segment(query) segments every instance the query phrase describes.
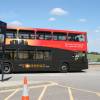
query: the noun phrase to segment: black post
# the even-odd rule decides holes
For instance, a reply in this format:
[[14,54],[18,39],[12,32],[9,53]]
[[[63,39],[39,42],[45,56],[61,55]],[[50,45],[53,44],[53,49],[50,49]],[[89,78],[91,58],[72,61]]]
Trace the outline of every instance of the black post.
[[1,79],[2,83],[4,79],[4,68],[3,61],[1,61],[1,68],[2,74]]
[[2,72],[1,81],[4,81],[4,65],[5,51],[5,44],[6,32],[7,24],[1,21],[0,22],[0,33],[1,37],[0,46],[1,44],[0,48],[2,49],[0,49],[2,57],[1,60],[1,70]]

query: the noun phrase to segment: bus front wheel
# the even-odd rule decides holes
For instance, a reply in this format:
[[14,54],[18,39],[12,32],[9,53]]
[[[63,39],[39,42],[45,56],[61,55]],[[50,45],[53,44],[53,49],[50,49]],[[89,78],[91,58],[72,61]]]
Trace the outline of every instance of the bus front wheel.
[[7,74],[11,73],[12,69],[12,64],[8,62],[4,62],[4,73]]
[[64,63],[61,67],[61,72],[63,72],[64,73],[69,71],[69,67],[67,63]]

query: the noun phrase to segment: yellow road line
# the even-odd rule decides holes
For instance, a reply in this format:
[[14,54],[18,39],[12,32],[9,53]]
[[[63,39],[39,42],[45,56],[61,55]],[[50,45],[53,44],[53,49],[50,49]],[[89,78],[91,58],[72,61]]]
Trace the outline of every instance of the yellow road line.
[[46,90],[48,86],[45,86],[42,91],[38,99],[38,100],[42,100],[43,97]]
[[37,86],[33,86],[29,87],[29,89],[38,88],[45,87],[45,85],[39,85]]
[[90,90],[81,89],[70,87],[71,88],[75,90],[80,90],[78,91],[86,92],[94,94],[98,94],[99,92],[90,91]]
[[96,93],[97,96],[100,96],[100,93]]
[[74,98],[72,94],[71,88],[69,86],[68,89],[70,100],[74,100]]
[[7,97],[3,100],[8,100],[16,93],[20,90],[19,88],[17,89]]
[[0,93],[2,93],[14,91],[17,89],[9,89],[7,90],[1,90]]
[[[100,94],[100,92],[97,92],[88,90],[76,88],[70,87],[72,89],[84,92],[86,92],[94,94]],[[59,84],[57,85],[64,88],[68,88],[68,86],[59,85]]]
[[59,85],[57,83],[53,82],[49,84],[37,85],[39,86],[33,86],[29,87],[30,89],[35,88],[39,88],[47,86]]

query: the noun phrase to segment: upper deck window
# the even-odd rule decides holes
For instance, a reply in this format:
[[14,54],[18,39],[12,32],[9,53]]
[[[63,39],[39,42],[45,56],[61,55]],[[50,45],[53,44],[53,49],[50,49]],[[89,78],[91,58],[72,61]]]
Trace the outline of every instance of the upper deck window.
[[63,33],[61,33],[55,32],[57,33],[53,33],[53,40],[66,40],[67,38],[67,34]]
[[20,30],[19,33],[19,38],[22,39],[31,39],[29,38],[34,39],[34,32],[26,30]]
[[45,33],[45,40],[51,40],[52,38],[52,34],[51,33],[47,33],[46,35]]
[[29,34],[25,34],[27,33],[23,34],[21,33],[20,35],[19,33],[19,38],[22,39],[29,39]]
[[16,35],[17,31],[15,30],[7,30],[6,34],[6,38],[16,38]]
[[15,34],[13,33],[7,33],[6,36],[8,38],[15,38]]
[[35,39],[35,34],[33,33],[31,34],[30,35],[30,39]]
[[37,32],[36,35],[36,39],[44,40],[44,32]]
[[40,32],[40,31],[36,33],[36,38],[42,40],[51,40],[52,38],[52,36],[50,32],[46,32],[44,31]]
[[83,34],[77,34],[71,33],[69,34],[68,35],[68,40],[70,41],[83,42],[85,41],[85,35]]

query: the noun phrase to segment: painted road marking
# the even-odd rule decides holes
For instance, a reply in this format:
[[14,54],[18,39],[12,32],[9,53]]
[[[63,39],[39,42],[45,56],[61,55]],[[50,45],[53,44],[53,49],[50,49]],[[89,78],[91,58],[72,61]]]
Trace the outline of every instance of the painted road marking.
[[[38,88],[44,87],[38,99],[39,100],[41,100],[43,97],[46,90],[48,86],[52,86],[56,85],[64,88],[67,88],[69,93],[70,99],[70,100],[74,100],[71,89],[78,90],[79,91],[91,93],[95,94],[100,97],[100,92],[97,92],[83,89],[75,88],[67,86],[61,85],[60,84],[53,81],[45,81],[50,83],[46,84],[38,85],[34,86],[30,86],[29,89]],[[0,93],[12,92],[11,91],[14,93],[12,93],[7,97],[3,100],[8,100],[10,98],[16,93],[23,88],[21,88],[20,86],[20,88],[12,89],[5,90],[1,90]],[[34,85],[34,84],[33,83],[33,85]],[[13,92],[13,91],[14,91],[15,92]]]
[[30,89],[35,88],[39,88],[47,86],[51,86],[58,85],[58,84],[54,82],[50,82],[52,83],[41,85],[35,86],[31,86],[29,87]]
[[43,97],[48,86],[45,86],[42,91],[38,99],[38,100],[42,100]]
[[17,89],[7,89],[9,90],[4,90],[0,91],[0,93],[11,92],[11,91],[15,91]]
[[100,93],[96,93],[97,96],[100,96]]
[[20,89],[19,88],[17,89],[7,97],[3,100],[9,100],[13,95],[17,93]]
[[[86,92],[94,94],[100,94],[100,92],[96,92],[88,90],[76,88],[70,87],[71,89],[78,90],[84,92]],[[59,84],[57,85],[64,88],[68,88],[68,86],[64,86]]]
[[[58,84],[52,81],[45,81],[50,83],[46,84],[33,86],[30,86],[29,89],[34,88],[38,88],[43,87],[47,85],[52,86],[52,85],[56,85]],[[14,89],[1,90],[0,93],[10,92],[13,91],[14,91],[18,88],[16,88]],[[18,89],[22,89],[22,87],[21,87]]]
[[99,94],[99,92],[90,91],[90,90],[81,89],[70,87],[71,88],[75,90],[80,90],[78,91],[86,92],[94,94]]
[[70,100],[74,100],[74,98],[72,94],[71,88],[69,86],[68,89]]

